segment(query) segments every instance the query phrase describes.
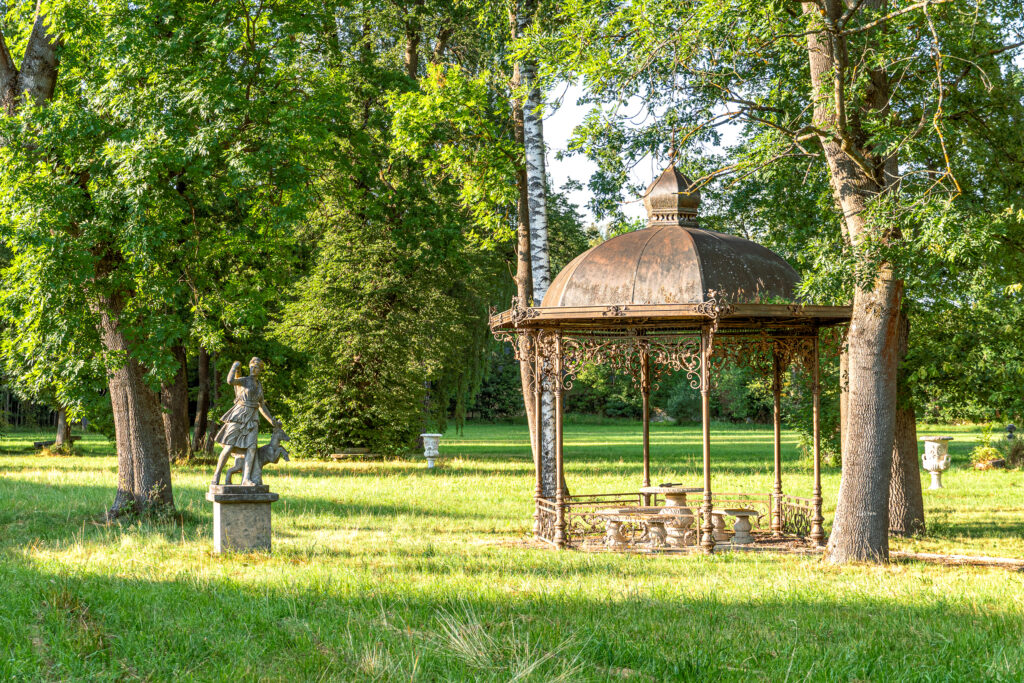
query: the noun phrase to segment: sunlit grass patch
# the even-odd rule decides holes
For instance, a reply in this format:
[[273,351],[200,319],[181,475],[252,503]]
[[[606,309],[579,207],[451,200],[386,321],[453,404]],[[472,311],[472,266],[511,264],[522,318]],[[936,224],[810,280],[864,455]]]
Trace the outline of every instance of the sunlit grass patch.
[[[442,466],[429,472],[421,457],[385,462],[298,461],[267,468],[267,481],[282,497],[274,507],[274,552],[216,556],[212,551],[212,510],[204,496],[210,472],[204,465],[174,467],[174,490],[181,521],[129,521],[109,527],[96,521],[113,496],[116,466],[110,443],[87,440],[92,455],[76,458],[42,458],[32,453],[28,434],[4,443],[0,463],[0,573],[6,603],[0,613],[0,678],[47,679],[496,680],[777,680],[1020,679],[1024,672],[1022,575],[1000,570],[900,562],[887,567],[830,567],[814,557],[723,553],[710,558],[556,552],[531,546],[533,478],[527,435],[522,425],[468,425],[464,435],[449,434],[442,443]],[[893,542],[899,548],[1024,556],[1021,471],[979,472],[967,468],[970,435],[952,430],[954,468],[943,477],[947,489],[925,492],[929,529],[925,537]],[[578,493],[635,490],[641,477],[640,432],[636,424],[569,424],[566,434],[567,483]],[[764,428],[716,426],[712,446],[717,490],[771,490],[771,435]],[[652,462],[655,481],[699,481],[699,428],[659,424],[653,431]],[[784,479],[786,490],[801,496],[810,493],[810,465],[785,434]],[[831,518],[839,476],[825,470],[826,517]]]

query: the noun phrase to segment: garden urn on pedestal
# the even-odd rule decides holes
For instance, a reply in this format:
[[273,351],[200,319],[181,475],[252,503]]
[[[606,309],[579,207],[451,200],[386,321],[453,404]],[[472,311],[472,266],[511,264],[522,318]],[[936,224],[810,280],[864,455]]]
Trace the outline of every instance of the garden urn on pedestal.
[[925,451],[922,457],[923,468],[931,474],[931,484],[928,489],[939,489],[943,488],[941,481],[941,473],[948,469],[950,462],[950,457],[948,453],[948,443],[954,437],[942,436],[929,436],[920,438],[925,442]]
[[427,467],[432,469],[435,465],[435,460],[439,455],[439,440],[444,435],[433,433],[425,433],[420,435],[423,441],[424,455],[427,461]]

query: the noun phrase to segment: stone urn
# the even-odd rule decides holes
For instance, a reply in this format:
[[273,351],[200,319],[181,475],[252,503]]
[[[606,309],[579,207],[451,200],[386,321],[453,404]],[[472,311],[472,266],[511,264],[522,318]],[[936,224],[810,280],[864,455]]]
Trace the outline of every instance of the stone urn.
[[950,462],[950,457],[948,453],[948,442],[953,440],[953,437],[945,436],[927,436],[920,439],[925,442],[925,451],[922,457],[923,468],[931,474],[931,484],[928,489],[939,489],[943,488],[941,481],[942,472],[948,469]]
[[425,433],[420,435],[423,441],[424,451],[424,457],[427,459],[427,468],[434,468],[435,464],[435,460],[439,455],[439,442],[443,434],[431,433]]

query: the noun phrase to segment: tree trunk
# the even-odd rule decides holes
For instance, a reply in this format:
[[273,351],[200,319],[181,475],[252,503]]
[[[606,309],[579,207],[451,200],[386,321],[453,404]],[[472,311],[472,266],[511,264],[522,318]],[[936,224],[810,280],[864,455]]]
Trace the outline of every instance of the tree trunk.
[[411,13],[405,23],[405,41],[404,62],[407,75],[412,79],[418,79],[419,61],[418,49],[421,39],[420,13],[422,10],[423,0],[414,0],[407,11]]
[[877,282],[873,292],[856,291],[850,343],[850,389],[847,443],[835,518],[827,552],[831,562],[888,561],[888,507],[895,425],[896,399],[895,383],[896,363],[895,341],[901,286],[892,280]]
[[110,356],[123,360],[115,371],[109,374],[108,383],[113,413],[118,459],[118,479],[115,500],[108,513],[109,519],[130,512],[143,512],[163,506],[174,506],[167,446],[158,395],[145,383],[145,370],[133,357],[129,344],[118,323],[118,315],[124,307],[117,297],[106,299],[100,311],[100,328],[103,346]]
[[840,384],[839,405],[840,439],[840,443],[841,463],[845,462],[846,442],[848,431],[849,399],[849,388],[848,384],[849,376],[849,359],[848,350],[845,343],[840,353],[839,368],[839,380]]
[[[527,90],[527,96],[523,113],[524,151],[526,171],[530,234],[530,256],[534,305],[540,305],[551,281],[548,240],[546,204],[545,150],[541,111],[542,99],[540,89],[534,86],[536,70],[535,64],[528,61],[522,65],[522,73]],[[540,451],[543,493],[544,497],[554,497],[558,486],[555,453],[555,413],[553,392],[545,391],[541,396],[540,417],[542,423]],[[521,31],[524,23],[521,17]]]
[[198,384],[196,412],[193,429],[192,451],[197,453],[202,451],[203,440],[206,435],[208,424],[208,414],[210,407],[210,357],[206,349],[200,346],[198,354]]
[[33,26],[20,67],[16,68],[1,31],[0,35],[0,107],[6,115],[14,115],[22,101],[23,95],[27,93],[29,101],[38,106],[43,106],[51,99],[55,89],[58,66],[57,47],[60,43],[49,31],[48,20],[42,11],[42,2],[39,0],[36,6]]
[[[516,176],[518,191],[517,216],[516,275],[517,298],[520,305],[525,306],[530,304],[533,289],[530,256],[530,226],[526,171],[523,165],[517,168]],[[521,335],[519,339],[520,373],[523,399],[535,468],[539,466],[539,457],[537,448],[535,427],[536,413],[533,385],[534,377],[533,348],[527,335]],[[523,106],[518,97],[512,97],[512,119],[514,136],[517,143],[523,145]],[[518,88],[521,83],[521,74],[518,62],[513,68],[512,89]],[[514,37],[517,27],[516,15],[513,10],[510,17],[511,29]]]
[[[897,409],[895,419],[895,434],[889,498],[889,524],[891,533],[903,536],[908,536],[925,532],[924,508],[919,464],[915,414],[911,391],[901,370],[897,377]],[[909,320],[904,309],[900,314],[898,348],[901,365],[906,354],[909,338]]]
[[[859,273],[854,295],[853,312],[848,340],[849,384],[846,445],[836,514],[825,557],[834,564],[858,561],[884,562],[888,560],[888,509],[895,422],[898,325],[902,286],[889,263],[871,264],[865,259],[859,266],[873,270]],[[885,192],[896,173],[896,157],[875,158],[864,143],[870,137],[846,118],[846,75],[850,74],[846,36],[827,33],[818,8],[824,9],[828,21],[833,25],[839,22],[846,6],[837,0],[824,0],[823,4],[804,2],[803,9],[819,23],[820,31],[807,36],[814,109],[814,122],[829,170],[830,179],[851,245],[856,253],[868,238],[891,239],[891,229],[868,221],[867,212],[871,201]],[[869,71],[870,87],[864,89],[864,99],[849,105],[854,111],[888,108],[889,87],[885,71]],[[885,2],[866,0],[864,8],[881,9]]]
[[167,442],[168,457],[173,461],[186,460],[191,455],[189,435],[187,370],[185,349],[181,346],[174,346],[172,352],[178,362],[178,369],[172,382],[163,384],[160,394],[165,437]]
[[59,449],[66,444],[70,447],[72,445],[71,436],[71,425],[67,418],[67,407],[61,406],[57,411],[56,435],[54,445],[55,450]]

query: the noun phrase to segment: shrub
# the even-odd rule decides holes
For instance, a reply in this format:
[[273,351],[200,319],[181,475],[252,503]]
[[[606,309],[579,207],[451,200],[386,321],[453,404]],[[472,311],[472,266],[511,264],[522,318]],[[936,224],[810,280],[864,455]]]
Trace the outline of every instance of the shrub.
[[999,452],[1006,462],[1007,467],[1019,467],[1024,466],[1024,440],[1020,439],[1003,439],[998,447]]
[[989,461],[1001,459],[1002,455],[998,449],[990,445],[986,445],[982,444],[974,448],[971,452],[971,461],[973,465],[978,465],[990,462]]

